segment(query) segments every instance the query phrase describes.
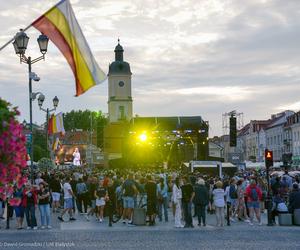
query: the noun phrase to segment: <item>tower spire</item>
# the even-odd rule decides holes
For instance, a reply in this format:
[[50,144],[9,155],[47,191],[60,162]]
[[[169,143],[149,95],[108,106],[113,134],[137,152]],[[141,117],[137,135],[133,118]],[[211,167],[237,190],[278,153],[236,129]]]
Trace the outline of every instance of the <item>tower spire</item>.
[[120,44],[120,38],[118,38],[118,44],[115,48],[114,53],[115,51],[115,61],[123,61],[123,54],[124,50],[122,46]]

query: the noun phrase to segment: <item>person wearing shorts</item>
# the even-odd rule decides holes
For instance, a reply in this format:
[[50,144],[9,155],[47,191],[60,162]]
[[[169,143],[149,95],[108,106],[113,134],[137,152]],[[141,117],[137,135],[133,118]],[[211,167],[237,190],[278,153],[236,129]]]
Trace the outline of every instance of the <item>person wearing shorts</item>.
[[129,196],[125,196],[124,198],[123,196],[123,205],[124,209],[133,209],[134,207],[134,197]]
[[17,229],[23,229],[22,225],[23,225],[24,216],[24,212],[25,212],[24,208],[21,204],[18,206],[14,206],[14,209],[17,221]]
[[57,202],[61,201],[60,200],[60,193],[56,192],[52,192],[52,199],[54,203]]
[[261,219],[260,208],[260,202],[262,199],[262,190],[257,186],[256,181],[255,179],[252,179],[249,186],[246,189],[247,200],[247,204],[249,209],[250,219],[250,225],[253,225],[254,212],[255,212],[257,220],[260,226],[261,225],[262,225]]
[[58,212],[60,205],[60,198],[61,186],[60,181],[58,176],[56,175],[53,180],[50,180],[49,186],[52,196],[52,208],[54,213],[57,212]]
[[104,208],[106,203],[106,199],[108,195],[107,193],[107,189],[103,186],[104,181],[100,179],[99,186],[95,192],[96,202],[97,211],[98,217],[100,224],[103,220]]
[[66,177],[66,178],[65,182],[63,186],[64,194],[64,209],[61,214],[58,218],[60,221],[64,222],[63,217],[63,215],[67,212],[68,212],[70,217],[70,221],[72,221],[76,220],[73,216],[73,198],[74,196],[71,185],[70,184],[70,177]]
[[124,207],[123,214],[123,222],[124,224],[128,223],[131,224],[132,220],[132,216],[134,205],[134,197],[137,192],[137,188],[133,179],[133,174],[129,174],[128,179],[124,182],[122,186],[123,198],[123,209]]

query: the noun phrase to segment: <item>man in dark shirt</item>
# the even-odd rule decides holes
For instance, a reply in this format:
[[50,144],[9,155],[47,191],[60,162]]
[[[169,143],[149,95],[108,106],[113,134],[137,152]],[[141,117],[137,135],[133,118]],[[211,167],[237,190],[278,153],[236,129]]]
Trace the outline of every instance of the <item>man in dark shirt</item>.
[[128,179],[124,182],[122,186],[123,198],[123,208],[124,206],[123,215],[123,223],[125,224],[127,221],[130,225],[132,222],[132,215],[134,207],[134,197],[137,193],[138,192],[137,188],[133,179],[133,174],[129,174],[128,177]]
[[[70,182],[70,183],[72,190],[76,191],[74,190],[76,190],[76,186],[78,182],[75,180],[74,176],[73,176]],[[75,214],[75,199],[73,196],[72,200],[73,198],[73,211]],[[76,200],[76,205],[77,205],[77,201]],[[78,205],[77,208],[79,211],[78,207]]]
[[56,175],[54,178],[49,181],[49,188],[51,192],[52,196],[52,203],[53,201],[52,208],[54,213],[57,212],[59,212],[60,202],[61,188],[61,184],[58,176]]
[[293,189],[291,193],[289,195],[289,210],[292,214],[293,213],[295,209],[300,209],[300,192],[299,187],[297,183],[294,183],[293,185]]
[[184,185],[181,187],[182,191],[182,204],[184,213],[185,225],[184,227],[186,228],[190,227],[192,228],[194,227],[192,221],[192,202],[195,195],[193,186],[192,186],[188,177],[184,177],[183,180]]
[[90,205],[91,209],[90,210],[86,216],[85,218],[89,221],[89,215],[94,215],[94,214],[96,207],[96,201],[95,192],[97,188],[97,179],[98,178],[94,177],[93,178],[92,177],[88,186],[88,198]]
[[145,185],[145,189],[147,196],[147,214],[149,217],[149,226],[151,226],[155,225],[155,218],[157,206],[157,185],[154,181],[152,176],[150,175],[148,176],[147,177],[147,182]]

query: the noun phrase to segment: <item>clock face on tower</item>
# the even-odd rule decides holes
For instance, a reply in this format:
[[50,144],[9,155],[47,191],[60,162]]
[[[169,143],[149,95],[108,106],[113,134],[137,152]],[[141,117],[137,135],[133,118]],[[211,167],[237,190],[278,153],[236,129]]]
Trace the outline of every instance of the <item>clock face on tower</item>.
[[123,87],[124,86],[124,82],[122,81],[120,81],[119,84],[120,87]]

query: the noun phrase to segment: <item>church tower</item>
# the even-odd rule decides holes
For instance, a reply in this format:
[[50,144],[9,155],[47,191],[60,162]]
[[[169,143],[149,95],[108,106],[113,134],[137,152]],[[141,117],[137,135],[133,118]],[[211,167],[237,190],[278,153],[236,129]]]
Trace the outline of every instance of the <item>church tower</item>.
[[124,50],[120,44],[120,40],[118,38],[118,44],[115,48],[115,61],[109,65],[108,82],[108,102],[109,122],[112,123],[124,122],[125,121],[129,122],[132,118],[133,109],[132,108],[131,76],[132,74],[131,72],[129,63],[123,60],[123,56]]
[[118,43],[114,50],[115,54],[115,61],[109,65],[108,80],[108,106],[109,120],[108,124],[104,128],[104,158],[105,166],[108,167],[110,160],[116,159],[120,159],[123,157],[124,147],[124,141],[127,135],[130,121],[131,121],[133,112],[132,103],[131,80],[132,73],[131,72],[129,63],[123,60],[123,56],[124,50],[120,43],[118,38]]

